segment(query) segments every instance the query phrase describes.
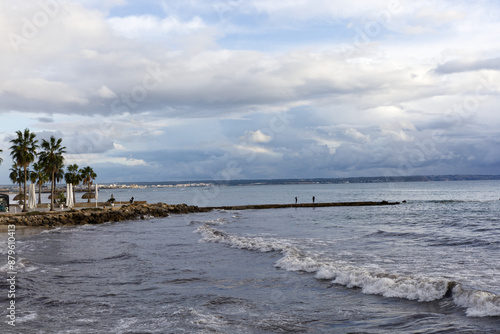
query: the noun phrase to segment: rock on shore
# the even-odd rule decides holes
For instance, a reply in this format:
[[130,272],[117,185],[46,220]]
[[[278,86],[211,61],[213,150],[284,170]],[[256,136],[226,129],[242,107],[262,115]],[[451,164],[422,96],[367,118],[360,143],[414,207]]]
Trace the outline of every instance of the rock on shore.
[[14,224],[17,226],[42,227],[49,227],[65,225],[99,224],[109,222],[115,222],[129,220],[145,219],[151,217],[165,217],[172,213],[177,214],[182,214],[209,211],[206,209],[184,204],[171,205],[162,203],[154,204],[127,205],[117,208],[96,209],[92,208],[79,210],[74,210],[59,212],[32,212],[25,214],[11,214],[0,217],[0,225],[7,225]]

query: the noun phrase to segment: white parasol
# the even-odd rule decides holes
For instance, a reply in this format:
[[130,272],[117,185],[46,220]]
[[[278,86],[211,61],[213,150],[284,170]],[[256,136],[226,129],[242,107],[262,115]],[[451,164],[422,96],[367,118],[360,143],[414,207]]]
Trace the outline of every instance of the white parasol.
[[67,183],[66,198],[66,205],[68,208],[72,208],[74,207],[73,192],[73,187],[71,183]]
[[36,200],[36,195],[35,184],[30,184],[29,189],[28,207],[29,209],[33,209],[37,207]]
[[97,209],[98,197],[98,185],[96,182],[95,187],[95,197],[96,207]]

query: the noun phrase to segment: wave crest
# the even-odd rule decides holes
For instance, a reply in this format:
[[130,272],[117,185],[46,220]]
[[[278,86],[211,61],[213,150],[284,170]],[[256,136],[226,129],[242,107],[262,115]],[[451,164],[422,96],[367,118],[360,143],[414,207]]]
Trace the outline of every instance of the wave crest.
[[290,242],[273,238],[251,237],[241,237],[232,235],[209,226],[206,224],[195,230],[204,237],[201,241],[227,244],[231,247],[262,252],[276,251],[285,255],[277,261],[275,266],[288,271],[302,271],[315,274],[316,279],[323,279],[332,280],[332,283],[343,285],[349,288],[361,288],[363,293],[381,295],[385,297],[401,298],[423,302],[429,302],[441,299],[452,294],[455,305],[466,308],[467,316],[500,316],[500,296],[490,293],[476,290],[472,291],[463,289],[462,285],[450,279],[425,277],[411,275],[388,273],[380,269],[364,268],[351,265],[339,260],[325,259],[315,254],[301,251]]

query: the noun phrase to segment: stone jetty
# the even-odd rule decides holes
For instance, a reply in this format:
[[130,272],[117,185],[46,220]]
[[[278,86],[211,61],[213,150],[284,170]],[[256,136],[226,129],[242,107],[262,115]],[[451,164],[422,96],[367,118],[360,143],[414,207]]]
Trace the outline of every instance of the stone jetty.
[[185,204],[170,205],[162,203],[156,204],[140,204],[126,205],[115,208],[93,208],[55,212],[40,212],[36,211],[20,214],[8,214],[0,216],[0,225],[10,225],[34,227],[51,227],[65,225],[99,224],[109,222],[115,222],[140,219],[165,217],[171,214],[184,214],[196,212],[204,212],[210,210],[193,206],[189,206]]
[[328,207],[351,206],[376,206],[393,205],[397,205],[401,202],[392,202],[384,201],[378,202],[368,201],[366,202],[344,202],[322,203],[310,203],[288,204],[270,204],[254,205],[232,206],[206,207],[203,209],[215,210],[213,209],[226,210],[237,210],[260,209],[266,209],[289,208],[295,208],[318,207]]
[[0,225],[11,225],[31,227],[50,227],[66,225],[76,225],[95,224],[152,218],[166,217],[171,214],[184,214],[200,212],[206,212],[214,210],[236,210],[259,209],[294,208],[319,207],[358,206],[373,206],[396,205],[400,202],[391,202],[383,201],[381,202],[353,202],[319,203],[280,204],[207,207],[189,206],[186,204],[180,204],[172,205],[163,203],[151,204],[134,204],[111,208],[112,207],[100,208],[88,208],[76,210],[49,212],[44,212],[34,211],[26,213],[10,214],[2,214],[0,217]]

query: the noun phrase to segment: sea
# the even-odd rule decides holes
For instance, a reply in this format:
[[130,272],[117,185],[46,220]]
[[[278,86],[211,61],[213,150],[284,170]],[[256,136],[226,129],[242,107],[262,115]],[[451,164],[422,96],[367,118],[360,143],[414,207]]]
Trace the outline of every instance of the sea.
[[[71,226],[48,229],[15,229],[15,267],[8,266],[9,236],[5,231],[0,236],[0,271],[4,277],[0,284],[0,333],[117,333],[124,334],[159,333],[500,333],[500,181],[454,181],[437,182],[264,185],[129,189],[104,189],[99,192],[99,201],[112,196],[125,202],[130,199],[177,204],[208,206],[284,203],[310,203],[314,195],[316,202],[399,201],[400,205],[355,207],[312,207],[260,210],[223,210],[96,225]],[[13,300],[15,323],[9,308]],[[15,297],[8,295],[14,289]]]

